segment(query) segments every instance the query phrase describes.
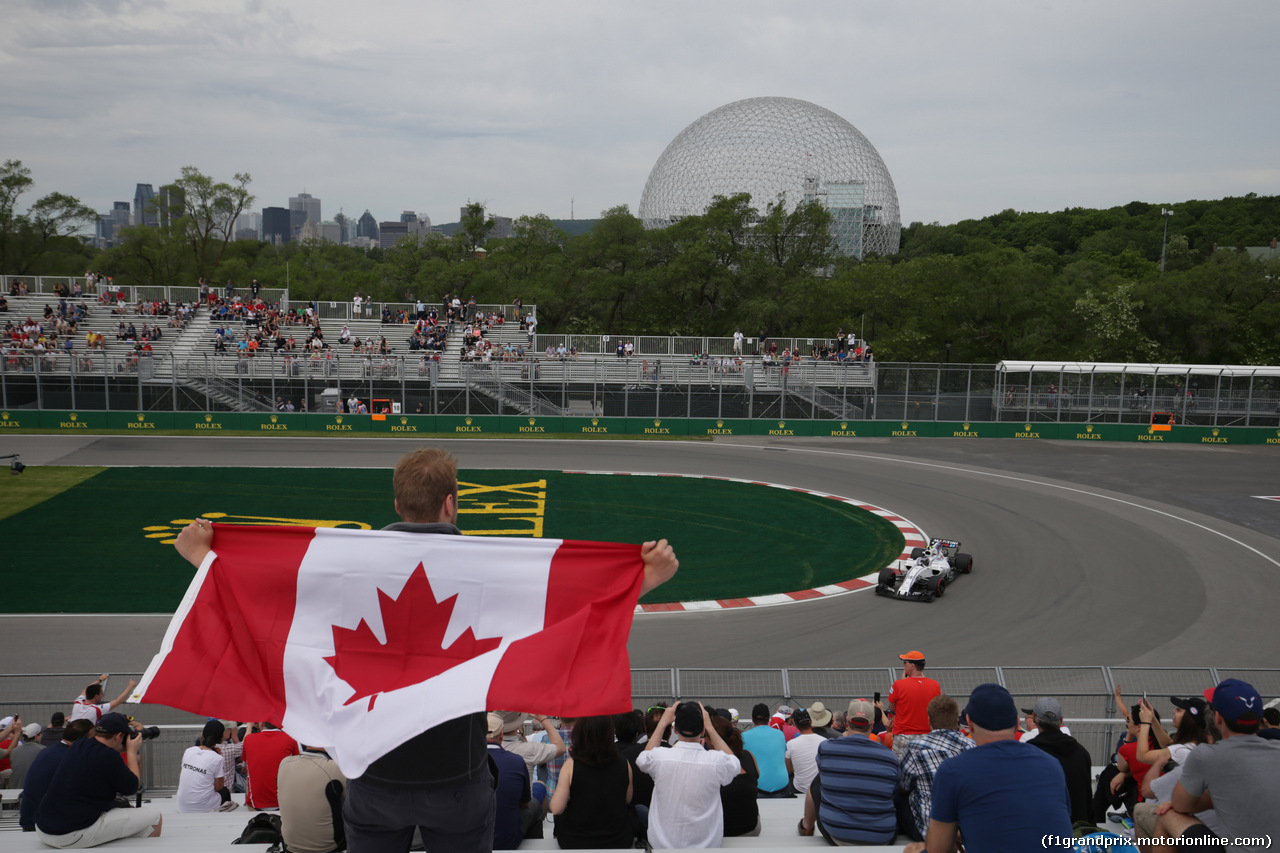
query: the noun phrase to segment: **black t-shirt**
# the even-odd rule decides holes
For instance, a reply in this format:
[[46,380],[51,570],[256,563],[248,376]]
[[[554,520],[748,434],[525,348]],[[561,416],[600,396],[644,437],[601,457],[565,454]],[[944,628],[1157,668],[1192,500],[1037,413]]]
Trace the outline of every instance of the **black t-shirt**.
[[112,806],[117,796],[129,796],[137,792],[140,780],[127,766],[117,751],[93,737],[78,739],[68,747],[36,813],[36,825],[43,833],[61,835],[87,828]]
[[721,798],[723,809],[724,833],[726,837],[739,836],[751,831],[759,821],[757,798],[757,785],[759,774],[753,755],[744,749],[739,759],[745,772],[739,774],[727,785],[721,787]]

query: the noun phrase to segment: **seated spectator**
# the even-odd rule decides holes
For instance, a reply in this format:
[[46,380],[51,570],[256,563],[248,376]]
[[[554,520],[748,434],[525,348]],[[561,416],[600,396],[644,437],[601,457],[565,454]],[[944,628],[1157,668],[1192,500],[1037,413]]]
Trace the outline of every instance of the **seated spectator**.
[[323,749],[304,745],[299,755],[287,757],[280,764],[278,776],[278,793],[281,829],[285,849],[292,853],[329,853],[346,849],[345,829],[342,814],[342,803],[347,780],[331,757]]
[[808,708],[814,733],[828,739],[838,738],[841,734],[832,729],[833,712],[826,709],[825,704],[819,701],[814,703]]
[[[1222,742],[1197,746],[1188,754],[1181,778],[1173,790],[1169,809],[1158,818],[1157,825],[1163,835],[1202,845],[1215,836],[1225,841],[1234,838],[1278,838],[1280,832],[1280,744],[1255,736],[1261,721],[1261,697],[1251,684],[1235,679],[1226,679],[1214,689],[1211,703],[1215,724],[1222,736]],[[1194,815],[1212,807],[1216,813],[1220,832],[1214,833]],[[1226,842],[1217,849],[1227,849]]]
[[12,715],[0,720],[0,788],[7,788],[12,774],[11,761],[11,755],[17,748],[21,740],[22,724],[20,717],[16,715]]
[[56,712],[52,715],[50,724],[45,727],[40,737],[40,741],[43,745],[48,746],[58,742],[62,739],[65,729],[66,720],[65,715],[61,712]]
[[923,841],[927,831],[932,800],[933,778],[943,761],[974,747],[975,743],[959,730],[959,708],[955,700],[944,693],[930,700],[927,710],[931,732],[908,743],[902,755],[900,780],[895,796],[900,831],[914,841]]
[[529,773],[522,758],[503,749],[503,719],[500,714],[490,713],[486,716],[487,732],[486,736],[489,759],[497,770],[495,798],[496,808],[492,845],[494,850],[510,850],[518,848],[525,834],[535,818],[535,812],[530,808],[531,790]]
[[966,850],[995,850],[1026,851],[1044,848],[1042,839],[1047,835],[1071,837],[1070,799],[1061,767],[1053,758],[1029,744],[1017,743],[1018,709],[1007,689],[995,684],[981,684],[973,689],[964,715],[977,747],[945,760],[935,773],[929,826],[925,842],[906,846],[903,853],[921,853],[925,850],[948,851],[956,849],[958,838],[963,837]]
[[178,813],[199,813],[234,809],[239,805],[231,800],[231,791],[225,776],[223,757],[216,751],[223,738],[224,727],[221,721],[214,719],[206,722],[198,745],[190,747],[183,754],[176,799]]
[[1064,731],[1061,704],[1053,697],[1041,697],[1034,704],[1033,715],[1039,735],[1028,742],[1047,753],[1058,761],[1062,768],[1070,797],[1072,821],[1089,821],[1092,786],[1092,761],[1088,750]]
[[815,827],[830,844],[843,846],[853,844],[888,844],[896,835],[899,822],[893,801],[900,774],[898,761],[892,750],[872,738],[873,705],[864,699],[856,699],[850,702],[847,714],[848,729],[843,737],[832,740],[823,739],[817,754],[818,772],[806,796],[804,812],[798,827],[800,835],[812,835]]
[[1271,700],[1264,708],[1258,735],[1266,739],[1280,740],[1280,704],[1280,700]]
[[80,719],[88,719],[92,723],[96,724],[104,714],[111,711],[127,699],[137,684],[136,680],[131,680],[123,692],[113,700],[106,701],[103,692],[109,674],[103,674],[86,688],[85,692],[75,700],[71,716],[71,720]]
[[[525,717],[524,713],[499,711],[504,723],[503,729],[502,748],[508,752],[519,756],[524,760],[532,788],[531,792],[532,800],[537,806],[536,810],[541,816],[546,804],[546,787],[543,782],[535,781],[537,768],[544,767],[552,761],[565,755],[567,750],[564,740],[546,715],[533,715],[533,721],[545,731],[546,742],[535,742],[527,740],[523,733],[523,724]],[[420,403],[417,411],[423,411]]]
[[[1038,725],[1034,708],[1030,709],[1022,708],[1021,711],[1025,716],[1024,721],[1024,731],[1019,737],[1020,742],[1028,742],[1034,739],[1038,735],[1040,730]],[[1058,727],[1061,732],[1069,736],[1071,735],[1071,729],[1064,723]],[[1038,701],[1046,701],[1043,699]]]
[[789,797],[794,795],[786,765],[786,737],[780,730],[770,726],[768,706],[759,702],[752,709],[752,727],[741,734],[745,749],[751,753],[759,771],[757,796],[771,798]]
[[788,741],[786,745],[786,766],[793,779],[793,785],[798,794],[806,794],[813,779],[818,773],[816,758],[819,746],[827,739],[813,732],[811,716],[805,708],[794,710],[792,720],[799,732],[797,736]]
[[19,822],[23,831],[35,832],[35,816],[40,803],[62,760],[65,756],[67,747],[75,741],[90,735],[95,727],[87,720],[82,719],[69,722],[62,731],[60,740],[44,744],[46,748],[37,755],[28,769],[20,802]]
[[[649,819],[648,838],[652,848],[705,848],[720,847],[723,837],[723,810],[719,794],[720,787],[733,781],[741,769],[740,762],[717,732],[701,703],[684,702],[665,710],[656,727],[658,732],[673,724],[678,740],[670,749],[657,749],[661,742],[661,737],[651,737],[636,764],[655,781]],[[699,738],[705,733],[712,750],[704,749]]]
[[[1169,803],[1175,786],[1181,777],[1189,753],[1197,744],[1218,742],[1222,738],[1216,728],[1212,728],[1211,711],[1202,697],[1170,697],[1175,709],[1173,716],[1175,732],[1172,736],[1164,735],[1161,726],[1155,734],[1160,742],[1169,741],[1169,746],[1156,750],[1139,750],[1139,757],[1152,765],[1145,777],[1141,792],[1145,799],[1134,806],[1133,817],[1135,837],[1139,839],[1157,837],[1156,825],[1160,812],[1160,804]],[[1211,808],[1194,816],[1213,831],[1218,832],[1216,813]],[[1148,724],[1159,727],[1158,721],[1148,719]],[[1144,706],[1143,715],[1148,713]]]
[[286,757],[300,754],[295,740],[271,722],[250,724],[242,745],[242,755],[247,779],[246,792],[246,805],[253,810],[278,810],[277,787],[277,777],[280,764]]
[[550,812],[556,815],[555,834],[561,849],[612,849],[632,847],[636,834],[635,816],[630,806],[633,789],[630,763],[617,751],[612,717],[596,716],[579,719],[574,726],[572,746],[561,770],[550,805]]
[[740,763],[741,769],[738,775],[729,783],[720,788],[721,803],[724,816],[724,837],[759,836],[761,827],[756,791],[759,773],[752,754],[744,749],[741,733],[725,715],[711,715],[711,722],[717,732]]
[[38,753],[44,748],[40,741],[42,726],[38,723],[31,723],[21,728],[20,733],[21,737],[17,740],[16,747],[12,749],[9,758],[11,762],[11,774],[8,781],[8,788],[23,788],[27,772]]
[[627,759],[631,766],[632,790],[631,804],[636,814],[638,826],[637,835],[642,842],[647,839],[648,812],[651,805],[653,786],[653,779],[637,767],[636,760],[645,747],[642,738],[645,731],[645,715],[638,708],[626,713],[615,715],[614,723],[619,752]]
[[43,844],[56,848],[97,846],[116,839],[160,836],[163,816],[155,809],[114,808],[117,796],[133,796],[138,791],[140,778],[138,757],[143,738],[131,735],[132,731],[126,716],[109,712],[99,720],[92,736],[79,739],[66,748],[56,772],[42,796],[35,815],[36,832]]

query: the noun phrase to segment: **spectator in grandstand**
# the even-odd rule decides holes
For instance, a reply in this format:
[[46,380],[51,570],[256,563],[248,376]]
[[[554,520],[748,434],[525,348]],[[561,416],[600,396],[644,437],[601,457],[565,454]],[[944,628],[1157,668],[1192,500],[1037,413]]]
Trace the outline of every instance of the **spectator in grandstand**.
[[109,674],[103,674],[96,680],[86,687],[85,691],[74,702],[71,719],[87,719],[92,723],[96,724],[105,713],[111,711],[127,699],[137,684],[136,680],[131,679],[123,692],[113,700],[106,701],[103,693]]
[[793,709],[784,704],[778,707],[774,714],[770,717],[769,725],[777,730],[782,731],[786,739],[789,741],[798,735],[799,731],[792,722]]
[[[1035,709],[1021,708],[1021,712],[1025,715],[1023,725],[1023,732],[1019,737],[1020,742],[1028,742],[1034,739],[1039,733],[1039,728],[1036,721]],[[1058,727],[1065,735],[1071,735],[1071,729],[1064,723]]]
[[[720,847],[723,837],[723,811],[719,793],[720,787],[733,781],[741,770],[741,764],[715,729],[702,703],[683,702],[664,711],[655,730],[660,731],[673,724],[678,740],[670,749],[658,749],[661,737],[651,737],[637,761],[639,768],[653,778],[655,787],[649,816],[648,839],[652,848],[705,848]],[[712,749],[704,749],[699,740],[704,732]]]
[[121,838],[155,837],[161,835],[162,817],[156,809],[114,808],[117,796],[131,796],[138,791],[140,776],[138,757],[143,738],[133,732],[126,717],[116,712],[102,715],[91,735],[76,741],[66,748],[58,767],[43,795],[35,815],[36,832],[42,842],[51,848],[91,847]]
[[[1252,838],[1280,838],[1280,744],[1255,736],[1261,721],[1262,699],[1252,685],[1236,679],[1227,679],[1217,685],[1212,695],[1214,722],[1222,736],[1222,742],[1197,746],[1188,754],[1181,778],[1173,790],[1170,809],[1164,811],[1157,820],[1157,828],[1165,836],[1200,844],[1215,836],[1225,840]],[[1216,812],[1220,832],[1215,833],[1194,815],[1210,807]],[[1227,849],[1225,843],[1217,849]]]
[[0,788],[7,788],[12,774],[11,761],[11,756],[20,743],[23,723],[18,715],[12,715],[0,720]]
[[842,738],[822,741],[817,755],[818,773],[806,797],[804,812],[797,829],[801,836],[813,835],[815,827],[830,844],[842,846],[857,844],[883,844],[891,842],[898,832],[898,821],[893,798],[900,774],[897,758],[889,748],[879,743],[871,734],[872,704],[863,698],[850,701],[847,718],[848,729]]
[[40,743],[47,746],[59,742],[62,738],[65,730],[66,718],[63,712],[56,712],[52,715],[50,724],[44,728],[40,738]]
[[224,726],[220,720],[212,719],[206,722],[198,744],[190,747],[183,754],[176,798],[178,813],[200,813],[234,809],[239,805],[231,800],[231,791],[225,775],[223,758],[217,750],[223,738]]
[[740,763],[741,769],[731,782],[721,787],[720,794],[723,813],[723,833],[725,837],[756,836],[760,834],[761,826],[756,794],[759,772],[752,754],[744,749],[741,733],[726,714],[714,714],[710,719],[716,731]]
[[630,804],[633,788],[630,763],[618,752],[612,719],[609,715],[580,718],[574,727],[573,742],[550,803],[550,811],[556,815],[555,834],[562,849],[602,848],[629,848],[633,846],[637,828]]
[[492,766],[497,769],[496,788],[496,807],[492,841],[493,850],[510,850],[518,847],[526,831],[535,818],[535,812],[530,808],[531,790],[529,773],[524,761],[521,757],[505,750],[502,745],[503,735],[503,719],[500,714],[489,713],[486,718],[487,725],[486,736],[488,756]]
[[790,797],[794,795],[786,765],[786,738],[782,731],[769,725],[769,713],[767,704],[757,703],[752,710],[752,727],[742,733],[743,746],[752,754],[759,771],[757,790],[758,796],[768,798]]
[[540,781],[535,781],[538,767],[544,767],[550,762],[565,755],[567,750],[566,744],[549,717],[542,715],[533,715],[533,721],[545,731],[546,741],[529,741],[523,735],[523,725],[526,715],[521,712],[497,712],[503,718],[503,736],[501,744],[503,749],[522,758],[526,765],[527,774],[532,784],[532,798],[540,811],[546,804],[546,785]]
[[964,715],[977,746],[943,762],[935,773],[930,820],[925,842],[908,845],[903,853],[955,850],[960,835],[967,850],[1042,850],[1045,835],[1071,837],[1070,799],[1061,767],[1053,758],[1029,744],[1017,743],[1018,709],[1007,689],[995,684],[982,684],[972,690]]
[[242,751],[242,746],[239,736],[239,727],[232,721],[223,721],[224,731],[217,749],[223,760],[223,774],[228,788],[234,793],[245,793],[245,781],[243,775],[238,772],[237,768]]
[[9,757],[11,764],[11,774],[8,781],[8,788],[22,788],[28,771],[36,756],[44,748],[39,739],[41,734],[42,728],[39,723],[31,723],[21,728],[20,733],[21,737],[13,736],[17,742]]
[[914,841],[923,841],[927,831],[931,807],[934,775],[943,761],[974,747],[975,743],[959,730],[959,708],[956,701],[944,693],[930,700],[927,709],[931,730],[927,735],[911,742],[902,754],[900,779],[895,795],[899,830]]
[[645,731],[645,713],[636,708],[627,713],[615,715],[614,722],[619,751],[631,765],[632,791],[631,803],[637,818],[637,835],[642,842],[646,839],[648,812],[651,804],[653,788],[653,779],[637,768],[636,760],[645,747],[641,739]]
[[1033,718],[1039,734],[1029,742],[1055,758],[1062,767],[1071,801],[1071,816],[1073,821],[1089,821],[1092,795],[1092,760],[1086,748],[1064,731],[1061,704],[1053,697],[1040,697],[1033,706]]
[[833,713],[825,708],[824,702],[816,701],[810,706],[809,711],[814,733],[828,739],[839,737],[840,733],[835,731],[832,727]]
[[345,828],[342,815],[342,803],[347,780],[331,757],[323,749],[304,745],[299,755],[287,757],[281,762],[278,775],[278,797],[284,847],[291,853],[329,853],[346,849]]
[[798,794],[804,795],[818,771],[816,758],[819,746],[827,739],[822,736],[814,733],[810,712],[802,708],[793,711],[792,720],[800,733],[786,743],[786,764],[788,771],[792,776],[793,785]]
[[65,754],[66,747],[77,740],[90,735],[94,727],[88,720],[80,719],[67,724],[60,740],[45,744],[46,748],[38,754],[27,772],[20,801],[19,822],[23,831],[35,832],[35,815],[46,790]]
[[1147,738],[1146,749],[1159,749],[1159,744],[1150,727],[1141,726],[1139,718],[1140,705],[1135,705],[1130,708],[1123,708],[1126,726],[1124,741],[1118,748],[1115,762],[1100,772],[1093,799],[1091,818],[1098,824],[1105,823],[1108,808],[1122,808],[1126,816],[1132,817],[1133,807],[1141,800],[1141,786],[1150,765],[1137,759],[1138,740],[1139,736]]
[[1259,729],[1258,735],[1266,739],[1280,740],[1280,698],[1267,703],[1264,707],[1262,718]]
[[[1212,721],[1208,703],[1201,697],[1170,697],[1175,709],[1173,716],[1175,731],[1172,736],[1163,735],[1163,729],[1157,729],[1156,736],[1161,743],[1168,739],[1168,746],[1157,750],[1138,750],[1143,759],[1152,765],[1145,776],[1141,791],[1144,801],[1136,804],[1133,811],[1134,828],[1137,839],[1156,837],[1156,824],[1160,811],[1160,804],[1170,802],[1173,790],[1180,778],[1190,751],[1200,743],[1213,743],[1221,739]],[[1213,831],[1217,831],[1216,814],[1211,809],[1194,815]],[[1148,723],[1158,724],[1143,706],[1141,716],[1148,716]]]
[[286,757],[299,754],[297,742],[271,722],[250,724],[242,744],[242,756],[247,777],[246,806],[256,810],[278,810],[278,772],[280,764]]
[[913,650],[899,656],[903,669],[903,676],[894,682],[887,697],[886,708],[889,719],[887,726],[893,737],[893,750],[900,760],[907,745],[913,740],[929,733],[930,729],[927,710],[928,704],[934,697],[941,694],[941,688],[937,681],[924,676],[926,660],[922,652]]

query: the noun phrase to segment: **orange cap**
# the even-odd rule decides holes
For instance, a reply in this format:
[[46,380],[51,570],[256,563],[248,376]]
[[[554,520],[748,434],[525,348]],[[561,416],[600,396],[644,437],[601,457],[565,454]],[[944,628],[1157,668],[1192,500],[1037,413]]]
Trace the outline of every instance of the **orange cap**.
[[913,650],[899,656],[900,660],[907,661],[921,661],[925,660],[925,656],[922,652]]

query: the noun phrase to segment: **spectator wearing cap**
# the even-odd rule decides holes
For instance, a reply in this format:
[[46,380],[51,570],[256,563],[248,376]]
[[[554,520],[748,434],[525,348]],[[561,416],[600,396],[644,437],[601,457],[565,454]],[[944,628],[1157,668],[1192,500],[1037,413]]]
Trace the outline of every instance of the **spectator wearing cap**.
[[[1151,766],[1144,779],[1141,792],[1146,801],[1135,804],[1133,811],[1134,831],[1140,847],[1143,840],[1157,837],[1156,825],[1162,803],[1169,803],[1175,786],[1180,779],[1186,759],[1192,749],[1200,743],[1211,743],[1220,739],[1216,729],[1212,727],[1208,703],[1202,697],[1170,697],[1175,709],[1173,716],[1175,731],[1173,736],[1158,737],[1161,741],[1168,740],[1168,746],[1160,749],[1147,750],[1144,758]],[[1216,813],[1211,809],[1195,814],[1196,818],[1214,832],[1218,832]],[[1151,724],[1145,701],[1139,704],[1140,718]]]
[[[1242,838],[1280,838],[1280,744],[1256,736],[1262,717],[1262,699],[1252,685],[1237,679],[1227,679],[1216,686],[1211,703],[1215,723],[1222,736],[1222,742],[1198,746],[1188,754],[1181,778],[1172,792],[1171,805],[1157,820],[1158,831],[1171,838],[1200,841],[1215,835],[1223,839]],[[1193,815],[1211,807],[1216,813],[1220,832],[1215,834]]]
[[792,775],[793,785],[798,794],[803,794],[808,791],[811,782],[818,772],[816,757],[819,746],[827,739],[822,736],[814,733],[810,712],[802,708],[793,712],[792,719],[799,731],[798,735],[787,742],[785,759],[788,772]]
[[43,843],[54,848],[91,847],[122,838],[154,837],[161,835],[162,815],[155,809],[114,809],[117,796],[131,796],[139,790],[140,775],[138,758],[142,737],[129,737],[132,730],[126,717],[116,712],[102,715],[91,736],[79,739],[66,748],[59,765],[41,799],[35,815],[36,833]]
[[[1025,730],[1019,737],[1020,742],[1029,742],[1035,739],[1040,731],[1036,718],[1036,708],[1040,706],[1040,702],[1057,702],[1047,697],[1039,700],[1032,709],[1024,708],[1020,709],[1025,716]],[[1059,726],[1060,731],[1067,735],[1071,735],[1071,730],[1063,721]]]
[[770,714],[766,703],[757,703],[752,710],[752,727],[742,733],[744,748],[752,754],[760,774],[757,784],[757,797],[780,798],[794,796],[786,765],[786,737],[780,730],[772,727],[769,723]]
[[23,831],[35,832],[35,815],[44,794],[70,744],[76,740],[90,735],[95,727],[86,720],[77,720],[67,725],[63,732],[63,740],[47,744],[28,769],[20,802],[19,822]]
[[974,687],[964,713],[976,746],[942,762],[934,777],[930,821],[925,842],[908,845],[903,853],[953,851],[962,835],[966,849],[972,853],[995,850],[1026,851],[1042,849],[1044,836],[1072,836],[1071,803],[1062,769],[1057,761],[1034,746],[1017,742],[1018,709],[1011,695],[1002,686],[988,683]]
[[[732,782],[741,771],[740,762],[714,728],[702,703],[684,702],[665,710],[658,724],[659,731],[673,724],[678,740],[670,749],[657,749],[661,738],[651,738],[636,764],[654,780],[654,792],[649,816],[648,839],[652,848],[715,848],[721,845],[723,838],[723,812],[719,788]],[[705,731],[711,749],[704,749],[699,739]]]
[[1052,697],[1040,697],[1034,704],[1033,715],[1038,734],[1030,743],[1055,758],[1061,764],[1071,801],[1071,821],[1089,821],[1092,796],[1092,760],[1088,750],[1064,730],[1062,711],[1059,701]]
[[496,811],[494,825],[493,846],[494,850],[509,850],[518,848],[528,826],[533,823],[534,813],[530,808],[531,792],[529,771],[523,758],[503,748],[504,720],[500,714],[490,713],[486,716],[487,726],[487,747],[489,759],[497,769],[496,796]]
[[928,828],[932,797],[934,775],[943,761],[974,747],[975,743],[959,730],[959,704],[950,696],[942,694],[929,701],[927,708],[931,729],[929,734],[912,742],[903,752],[899,785],[895,793],[899,830],[913,841],[923,841]]
[[790,706],[784,704],[779,706],[777,710],[772,716],[769,721],[770,726],[782,732],[788,741],[797,736],[800,732],[793,723],[792,718],[794,712]]
[[833,712],[829,711],[821,701],[816,701],[808,708],[814,733],[828,739],[833,739],[839,737],[841,733],[836,731],[832,728]]
[[838,739],[822,741],[816,757],[818,773],[807,791],[804,814],[798,828],[800,835],[812,835],[815,827],[828,842],[835,845],[891,843],[899,829],[893,796],[901,774],[895,753],[870,736],[875,707],[865,699],[855,699],[848,705],[846,734]]
[[22,729],[21,719],[16,715],[11,715],[0,719],[0,788],[7,788],[12,773],[11,764],[11,756],[18,746]]
[[10,756],[12,773],[8,784],[10,788],[23,788],[27,772],[38,753],[44,748],[39,739],[41,734],[42,728],[39,723],[31,723],[21,729],[21,738],[16,748]]
[[544,715],[532,715],[533,721],[545,731],[546,741],[529,741],[524,737],[523,726],[526,716],[523,712],[497,711],[503,720],[502,748],[509,753],[517,755],[524,760],[528,777],[532,783],[531,795],[541,811],[547,800],[545,783],[536,780],[537,767],[545,767],[552,761],[563,758],[567,750],[565,740],[548,717]]
[[893,749],[900,761],[903,752],[912,739],[923,736],[931,731],[927,711],[928,702],[942,693],[939,682],[924,676],[926,660],[922,652],[914,650],[899,656],[903,666],[903,677],[894,682],[887,698],[886,710],[892,717],[890,728],[893,739]]
[[237,806],[231,799],[231,791],[226,782],[223,759],[217,748],[223,739],[224,727],[220,720],[212,719],[205,723],[199,743],[187,749],[182,756],[181,769],[176,799],[178,813],[203,813],[218,810],[229,804],[228,810]]

